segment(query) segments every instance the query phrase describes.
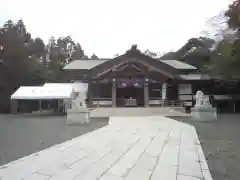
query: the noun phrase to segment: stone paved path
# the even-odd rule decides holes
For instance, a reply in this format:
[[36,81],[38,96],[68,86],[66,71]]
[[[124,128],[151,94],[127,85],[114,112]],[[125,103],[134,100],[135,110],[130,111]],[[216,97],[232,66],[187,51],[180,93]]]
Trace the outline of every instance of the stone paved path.
[[61,144],[57,145],[45,150],[23,158],[1,167],[0,168],[0,179],[5,180],[43,180],[47,179],[54,180],[162,180],[212,180],[207,164],[194,127],[162,116],[149,116],[145,117],[111,117],[109,125],[97,130]]

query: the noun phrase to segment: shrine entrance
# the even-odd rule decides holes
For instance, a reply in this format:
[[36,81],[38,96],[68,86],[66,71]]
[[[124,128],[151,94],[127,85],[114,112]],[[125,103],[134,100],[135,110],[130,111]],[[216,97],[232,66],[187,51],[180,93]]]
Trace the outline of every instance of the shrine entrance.
[[121,83],[119,83],[116,88],[116,106],[121,107],[134,107],[138,106],[139,107],[143,107],[144,105],[144,89],[142,84],[137,82],[133,83],[129,83],[123,82]]

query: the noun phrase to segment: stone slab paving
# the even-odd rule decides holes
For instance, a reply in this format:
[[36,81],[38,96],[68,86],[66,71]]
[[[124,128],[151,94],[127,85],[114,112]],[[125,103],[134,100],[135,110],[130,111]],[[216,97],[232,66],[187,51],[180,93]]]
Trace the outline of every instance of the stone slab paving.
[[47,179],[52,180],[162,180],[212,180],[197,134],[194,127],[162,116],[129,117],[111,117],[109,125],[95,131],[83,135],[74,139],[12,162],[0,167],[0,180],[43,180]]

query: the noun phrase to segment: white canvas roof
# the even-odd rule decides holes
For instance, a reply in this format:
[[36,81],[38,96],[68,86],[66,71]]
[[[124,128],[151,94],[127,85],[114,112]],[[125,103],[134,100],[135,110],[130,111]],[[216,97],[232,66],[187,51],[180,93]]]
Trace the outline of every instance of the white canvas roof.
[[23,99],[30,100],[43,99],[41,100],[48,99],[68,99],[72,98],[74,94],[74,90],[73,88],[69,86],[61,87],[53,87],[35,86],[21,86],[11,97],[11,99]]
[[75,92],[87,92],[88,88],[88,83],[79,82],[75,82],[73,83],[46,83],[45,82],[44,87],[71,87],[73,88]]

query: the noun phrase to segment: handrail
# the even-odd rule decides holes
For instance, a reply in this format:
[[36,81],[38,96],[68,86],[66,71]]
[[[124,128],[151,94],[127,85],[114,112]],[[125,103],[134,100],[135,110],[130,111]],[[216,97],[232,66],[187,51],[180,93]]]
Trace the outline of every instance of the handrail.
[[92,102],[91,106],[94,107],[111,107],[112,105],[112,98],[92,98]]
[[110,98],[108,98],[96,97],[93,97],[92,100],[112,100],[111,96]]

